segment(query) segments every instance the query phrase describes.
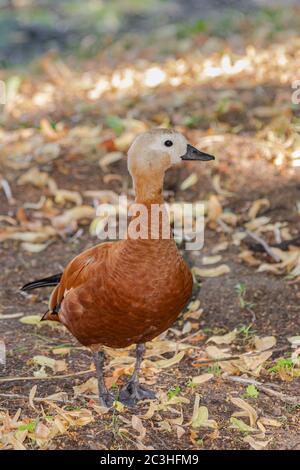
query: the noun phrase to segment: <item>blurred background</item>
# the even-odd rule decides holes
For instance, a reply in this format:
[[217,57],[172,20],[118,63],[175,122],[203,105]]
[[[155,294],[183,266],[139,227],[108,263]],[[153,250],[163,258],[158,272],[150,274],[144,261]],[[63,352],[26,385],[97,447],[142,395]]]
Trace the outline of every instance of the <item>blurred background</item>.
[[[270,37],[288,27],[297,31],[297,23],[299,0],[241,0],[213,0],[209,2],[202,0],[144,0],[114,0],[110,1],[100,0],[88,0],[84,3],[77,0],[0,0],[0,6],[0,64],[4,66],[27,62],[50,49],[55,49],[65,54],[75,52],[81,58],[96,55],[100,48],[116,42],[126,34],[138,34],[149,40],[177,38],[185,39],[197,34],[210,35],[220,38],[233,36],[252,27],[257,29],[257,41],[265,36]],[[164,47],[166,53],[170,45]]]
[[[299,357],[300,239],[300,90],[300,1],[239,0],[85,0],[9,0],[0,0],[0,104],[0,136],[0,334],[8,352],[6,375],[29,377],[25,382],[14,381],[14,400],[0,395],[0,448],[146,448],[209,448],[226,449],[299,448],[300,419],[298,401],[300,369]],[[177,128],[194,145],[217,157],[213,164],[186,163],[167,173],[164,196],[170,204],[202,201],[205,208],[205,244],[202,252],[184,252],[184,239],[177,243],[194,272],[196,296],[169,333],[149,345],[145,377],[160,393],[160,402],[143,421],[148,433],[142,445],[131,432],[129,420],[96,415],[97,407],[86,391],[96,393],[90,383],[77,388],[76,411],[79,417],[69,434],[70,418],[59,429],[43,430],[43,441],[35,433],[37,419],[50,426],[25,397],[32,393],[31,376],[63,372],[72,374],[68,380],[39,382],[38,394],[61,393],[73,405],[72,386],[81,380],[72,376],[78,369],[90,371],[90,354],[77,346],[65,330],[40,323],[40,315],[45,311],[49,292],[38,292],[24,299],[17,289],[26,282],[61,271],[71,258],[97,242],[96,225],[103,222],[95,213],[100,203],[118,204],[118,196],[123,193],[133,200],[132,184],[126,166],[126,151],[137,134],[156,126]],[[132,363],[129,351],[109,356],[107,371],[110,386],[120,386]],[[238,382],[240,374],[260,380],[289,396],[291,400],[271,398]],[[202,418],[198,417],[199,391],[189,378],[206,371],[205,385],[200,375]],[[232,397],[239,396],[240,411],[251,409],[250,425],[236,418],[237,406]],[[15,420],[10,427],[6,412],[13,416],[21,406],[21,434],[15,434]],[[47,410],[60,420],[66,410]],[[256,416],[272,418],[256,427]],[[11,394],[11,384],[2,383],[0,390]],[[223,371],[235,376],[230,384],[223,378]],[[62,355],[64,359],[56,361],[59,344]],[[120,409],[121,418],[131,413]],[[189,426],[194,412],[196,425]],[[229,360],[238,353],[240,361]],[[207,345],[208,339],[220,347]],[[228,359],[218,363],[215,357]]]

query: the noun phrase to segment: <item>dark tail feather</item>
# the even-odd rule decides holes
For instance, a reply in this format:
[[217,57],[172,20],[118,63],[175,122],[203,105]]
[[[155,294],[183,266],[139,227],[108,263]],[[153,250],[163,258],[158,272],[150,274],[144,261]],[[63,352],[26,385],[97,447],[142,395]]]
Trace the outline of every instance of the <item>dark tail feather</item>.
[[29,291],[38,288],[50,286],[54,286],[58,285],[61,279],[62,275],[62,272],[58,274],[42,279],[38,280],[26,284],[20,289],[23,291]]

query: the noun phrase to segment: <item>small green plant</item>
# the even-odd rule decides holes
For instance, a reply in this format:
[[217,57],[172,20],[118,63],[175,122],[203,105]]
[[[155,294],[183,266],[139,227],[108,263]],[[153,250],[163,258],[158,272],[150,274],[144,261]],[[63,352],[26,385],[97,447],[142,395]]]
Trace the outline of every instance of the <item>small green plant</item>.
[[222,99],[217,103],[216,111],[217,115],[221,115],[226,113],[229,111],[230,107],[230,101],[228,97],[226,97]]
[[28,423],[20,425],[18,428],[19,431],[26,431],[26,430],[30,432],[34,432],[36,428],[37,424],[37,421],[32,421]]
[[211,331],[213,331],[211,327],[203,327],[202,331],[204,332],[202,333],[208,334],[213,332]]
[[247,340],[248,340],[255,335],[255,331],[252,329],[252,325],[251,324],[249,325],[242,325],[240,329],[239,330],[239,334],[243,335],[246,341]]
[[251,384],[247,386],[246,391],[246,396],[252,398],[258,398],[259,392],[255,386],[256,385]]
[[194,23],[186,25],[181,25],[181,26],[178,31],[178,34],[179,38],[193,36],[207,31],[207,22],[203,19],[199,18],[201,19],[197,19]]
[[196,385],[191,378],[187,381],[186,385],[188,388],[192,388],[192,389],[196,387]]
[[216,376],[219,376],[221,373],[221,366],[220,368],[219,364],[216,363],[211,366],[207,368],[207,373],[210,373]]
[[246,309],[250,310],[256,305],[250,302],[249,302],[245,299],[247,291],[246,285],[243,283],[237,283],[235,286],[235,290],[238,296],[239,301],[241,309]]
[[180,394],[181,390],[180,386],[178,385],[176,385],[176,386],[169,389],[167,393],[168,399],[170,400],[174,397],[178,396]]
[[199,124],[201,122],[201,118],[197,116],[189,116],[184,119],[184,125],[189,128],[192,129],[192,128],[196,128]]
[[276,362],[274,366],[268,369],[268,372],[272,373],[276,373],[281,371],[282,370],[290,371],[293,370],[294,366],[294,365],[291,358],[279,358]]
[[65,408],[65,410],[70,411],[80,411],[81,409],[81,407],[77,405],[67,405]]
[[105,121],[107,126],[113,130],[115,132],[116,136],[120,136],[123,132],[124,130],[124,126],[123,122],[119,117],[115,116],[107,116],[106,120]]

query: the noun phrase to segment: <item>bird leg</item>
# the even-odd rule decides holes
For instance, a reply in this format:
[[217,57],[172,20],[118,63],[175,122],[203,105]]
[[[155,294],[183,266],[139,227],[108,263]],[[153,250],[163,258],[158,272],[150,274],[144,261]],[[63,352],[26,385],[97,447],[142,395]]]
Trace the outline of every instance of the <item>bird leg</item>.
[[147,399],[155,399],[156,397],[155,393],[151,390],[143,386],[139,382],[139,374],[143,358],[145,351],[145,345],[141,343],[137,345],[136,350],[136,362],[133,374],[128,382],[122,389],[120,393],[120,401],[124,404],[128,406],[134,406],[138,400]]
[[109,408],[111,407],[114,401],[114,397],[113,396],[107,389],[104,380],[104,364],[105,356],[103,352],[99,351],[100,352],[95,352],[93,353],[97,376],[99,397],[100,405]]

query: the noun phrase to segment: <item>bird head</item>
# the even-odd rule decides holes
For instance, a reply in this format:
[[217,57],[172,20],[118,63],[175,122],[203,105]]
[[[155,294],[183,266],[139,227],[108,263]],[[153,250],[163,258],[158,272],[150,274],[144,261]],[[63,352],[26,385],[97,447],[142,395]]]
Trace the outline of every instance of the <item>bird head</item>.
[[132,175],[139,174],[154,174],[163,173],[172,166],[176,165],[182,161],[205,161],[214,160],[214,157],[197,149],[188,143],[185,137],[180,133],[173,130],[158,128],[141,134],[136,137],[129,149],[128,154],[128,169]]

